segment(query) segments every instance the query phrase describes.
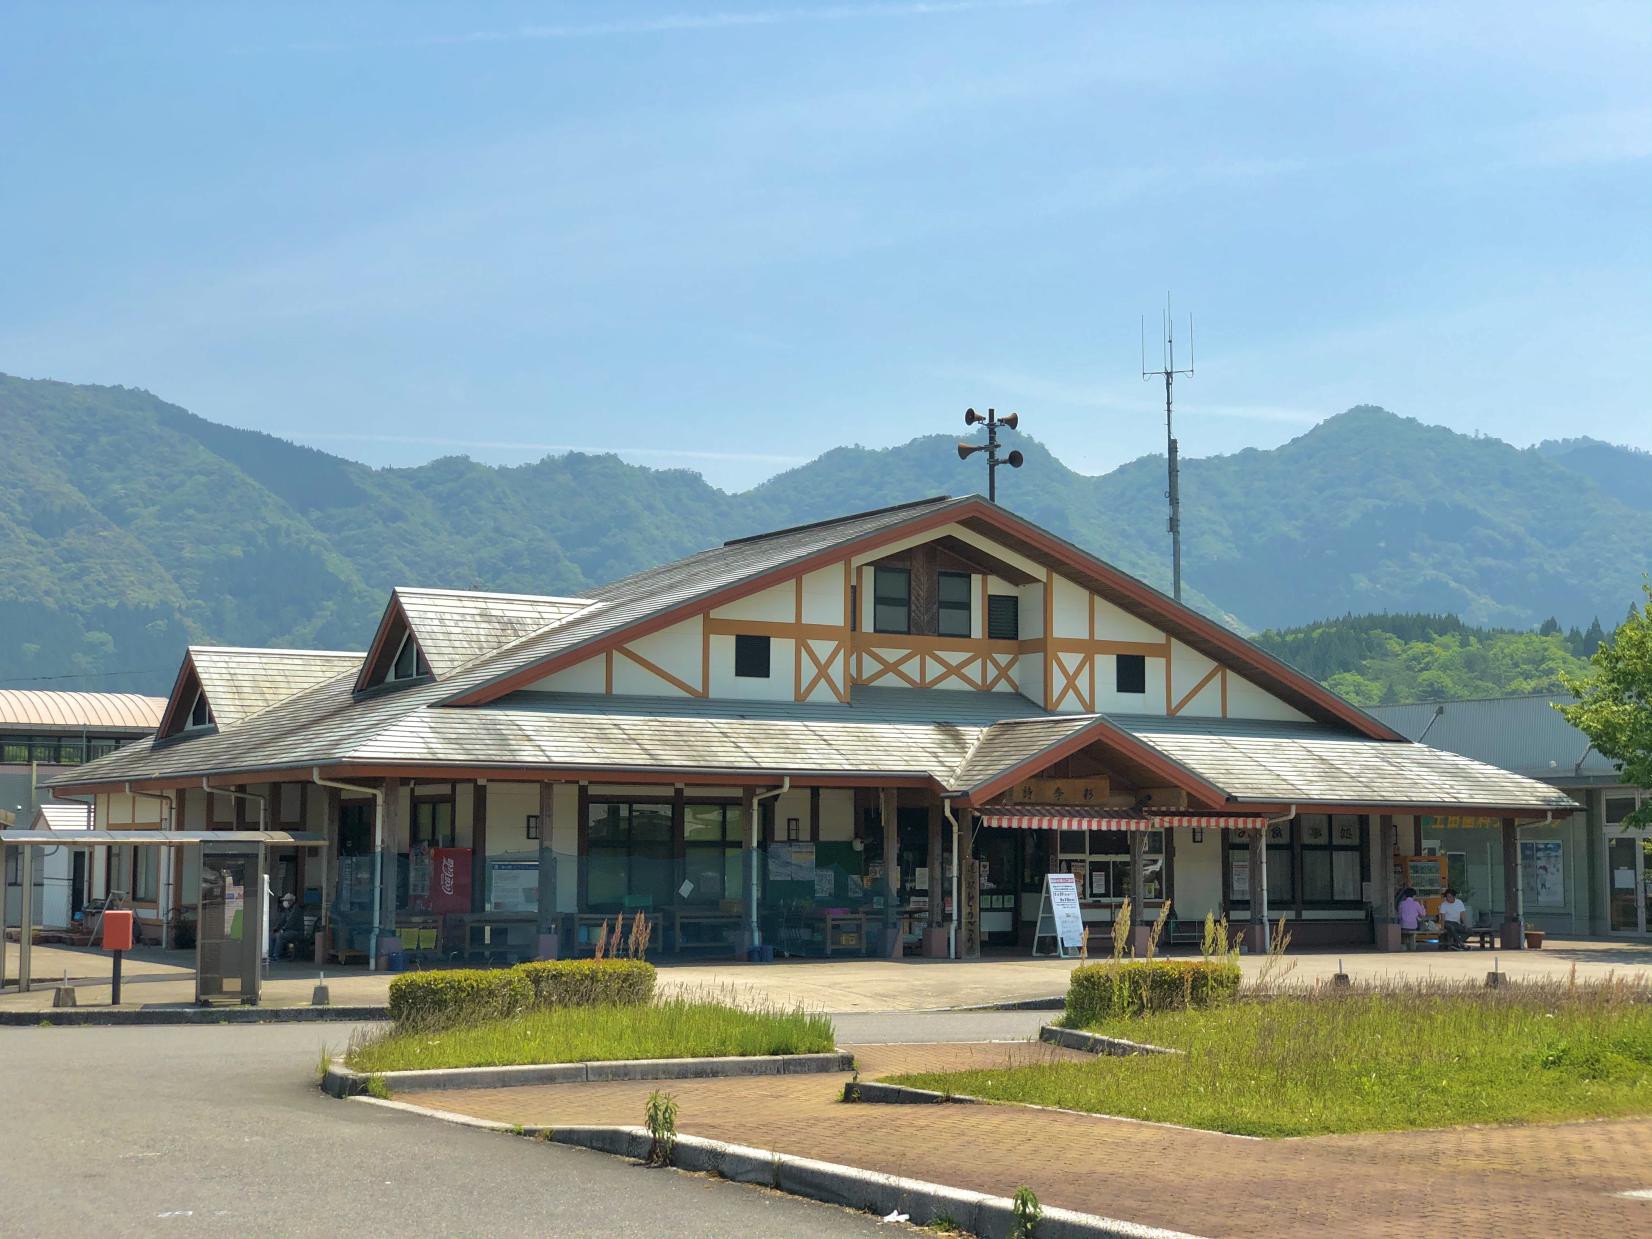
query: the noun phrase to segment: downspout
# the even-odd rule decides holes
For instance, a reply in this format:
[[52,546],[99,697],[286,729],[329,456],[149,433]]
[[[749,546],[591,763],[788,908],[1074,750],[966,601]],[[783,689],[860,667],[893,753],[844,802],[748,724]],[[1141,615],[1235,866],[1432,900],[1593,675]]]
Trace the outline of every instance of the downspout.
[[[385,799],[383,789],[322,778],[320,766],[312,767],[312,782],[321,786],[373,797],[375,803],[373,855],[374,859],[374,873],[371,932],[369,957],[369,971],[377,971],[378,948],[381,929],[380,912],[382,901],[382,849]],[[325,901],[327,891],[324,885],[323,896]]]
[[960,825],[953,812],[950,800],[942,797],[941,803],[943,814],[952,827],[952,849],[953,861],[951,885],[951,915],[948,926],[949,938],[948,958],[953,961],[959,959],[958,948],[960,875],[962,863],[960,851],[961,832]]
[[791,775],[783,775],[781,786],[772,790],[755,794],[752,799],[753,809],[753,821],[748,825],[752,833],[751,864],[747,895],[748,920],[747,929],[752,945],[761,945],[760,918],[758,912],[758,887],[759,883],[757,849],[761,818],[760,805],[766,799],[777,799],[791,790]]
[[[161,886],[167,896],[160,904],[161,936],[161,949],[171,949],[171,914],[176,898],[172,883],[172,849],[168,847],[166,853],[167,866]],[[171,796],[167,794],[134,790],[128,781],[124,786],[128,795],[157,799],[165,806],[162,818],[162,831],[175,831],[177,823],[173,820],[174,804]],[[92,825],[96,827],[94,797]]]
[[1262,949],[1265,953],[1272,936],[1268,929],[1271,910],[1268,903],[1267,876],[1268,831],[1274,825],[1291,821],[1297,814],[1297,805],[1293,803],[1285,814],[1279,817],[1267,819],[1264,827],[1259,833],[1257,845],[1260,850],[1261,863],[1260,870],[1262,880],[1260,892],[1252,892],[1253,902],[1259,896],[1261,903],[1261,922],[1264,939]]

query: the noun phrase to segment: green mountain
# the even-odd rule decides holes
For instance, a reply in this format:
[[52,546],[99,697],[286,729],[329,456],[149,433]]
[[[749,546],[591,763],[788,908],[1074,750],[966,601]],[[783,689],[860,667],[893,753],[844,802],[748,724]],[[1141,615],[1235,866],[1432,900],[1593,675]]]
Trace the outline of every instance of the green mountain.
[[1606,635],[1597,619],[1585,630],[1561,631],[1557,620],[1547,619],[1536,632],[1470,626],[1450,614],[1381,614],[1344,617],[1285,629],[1270,629],[1254,636],[1259,645],[1361,706],[1565,691],[1560,675],[1585,676],[1591,668],[1587,660]]
[[[376,469],[266,435],[215,424],[138,390],[0,377],[0,441],[7,445],[0,481],[0,683],[164,690],[185,641],[337,647],[363,645],[393,584],[569,593],[728,537],[930,494],[980,490],[981,461],[959,462],[950,435],[927,436],[893,449],[839,448],[742,494],[722,493],[689,471],[641,469],[609,456],[570,454],[503,469],[452,456],[412,469]],[[1185,569],[1189,600],[1245,630],[1292,625],[1307,616],[1380,611],[1453,612],[1474,623],[1529,628],[1552,614],[1568,625],[1622,613],[1652,558],[1652,513],[1625,498],[1594,452],[1575,470],[1569,453],[1511,447],[1362,407],[1332,418],[1280,448],[1183,462]],[[1070,471],[1035,440],[1011,435],[1028,458],[1024,469],[999,474],[1005,504],[1160,587],[1168,585],[1162,458],[1145,457],[1098,478]]]

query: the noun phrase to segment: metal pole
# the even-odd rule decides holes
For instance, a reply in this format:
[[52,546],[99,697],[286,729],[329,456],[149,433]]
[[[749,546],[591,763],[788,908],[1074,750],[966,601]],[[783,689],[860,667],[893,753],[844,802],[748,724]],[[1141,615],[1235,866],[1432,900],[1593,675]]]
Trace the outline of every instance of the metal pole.
[[998,443],[997,430],[998,424],[994,409],[990,409],[987,421],[988,439],[987,451],[989,472],[989,501],[996,503],[996,469],[998,465]]
[[1168,496],[1170,508],[1169,529],[1172,538],[1173,598],[1180,603],[1182,596],[1181,552],[1179,518],[1180,513],[1179,496],[1179,463],[1178,444],[1172,429],[1172,397],[1174,365],[1172,352],[1171,362],[1165,374],[1167,444],[1168,466]]
[[20,892],[19,992],[28,992],[31,987],[32,961],[33,897],[34,848],[25,845],[21,847],[19,860]]

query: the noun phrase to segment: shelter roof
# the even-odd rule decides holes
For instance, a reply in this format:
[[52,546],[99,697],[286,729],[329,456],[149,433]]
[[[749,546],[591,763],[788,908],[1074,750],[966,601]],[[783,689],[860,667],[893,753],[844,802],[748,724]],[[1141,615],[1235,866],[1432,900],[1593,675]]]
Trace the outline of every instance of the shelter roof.
[[155,730],[167,703],[165,698],[125,693],[55,691],[2,689],[0,693],[0,728],[23,728],[53,730],[89,730],[138,733]]

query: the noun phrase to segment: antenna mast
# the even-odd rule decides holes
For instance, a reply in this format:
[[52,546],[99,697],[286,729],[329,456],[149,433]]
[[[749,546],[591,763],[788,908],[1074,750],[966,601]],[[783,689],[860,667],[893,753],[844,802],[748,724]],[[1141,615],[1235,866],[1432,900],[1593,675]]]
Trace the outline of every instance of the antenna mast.
[[1166,496],[1169,503],[1168,531],[1172,541],[1172,578],[1174,599],[1180,603],[1182,595],[1178,442],[1173,431],[1173,386],[1176,375],[1193,376],[1193,332],[1191,315],[1189,319],[1189,364],[1185,370],[1178,370],[1175,364],[1173,326],[1168,293],[1163,317],[1162,366],[1156,370],[1147,370],[1145,358],[1145,315],[1142,320],[1142,380],[1163,377],[1165,392],[1165,411],[1168,471]]

